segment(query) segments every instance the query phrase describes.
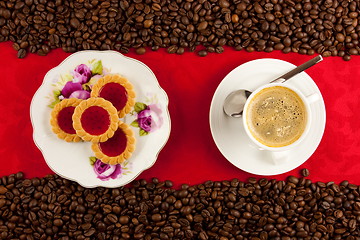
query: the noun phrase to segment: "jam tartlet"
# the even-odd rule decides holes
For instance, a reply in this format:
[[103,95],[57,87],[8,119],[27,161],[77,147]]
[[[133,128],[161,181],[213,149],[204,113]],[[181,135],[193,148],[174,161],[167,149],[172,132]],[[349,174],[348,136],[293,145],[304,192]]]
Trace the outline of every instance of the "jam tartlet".
[[51,113],[50,123],[52,127],[52,131],[60,138],[68,142],[79,142],[81,139],[77,134],[75,129],[73,127],[73,122],[72,118],[75,108],[83,101],[75,98],[71,98],[69,99],[65,99],[55,105]]
[[114,135],[115,130],[118,128],[118,117],[116,108],[108,101],[102,98],[90,98],[83,101],[76,107],[72,118],[73,120],[73,126],[76,131],[77,135],[81,137],[84,141],[99,142],[103,142]]
[[132,84],[125,78],[118,74],[110,74],[101,78],[93,85],[91,93],[91,97],[100,97],[105,99],[111,102],[118,112],[118,116],[121,118],[125,116],[126,114],[130,112],[135,103],[135,92]]
[[132,153],[135,149],[135,139],[134,134],[131,128],[126,124],[120,121],[119,120],[118,127],[113,136],[106,141],[92,144],[92,149],[95,153],[95,157],[99,159],[103,162],[108,164],[115,165],[123,162],[127,159],[131,157]]

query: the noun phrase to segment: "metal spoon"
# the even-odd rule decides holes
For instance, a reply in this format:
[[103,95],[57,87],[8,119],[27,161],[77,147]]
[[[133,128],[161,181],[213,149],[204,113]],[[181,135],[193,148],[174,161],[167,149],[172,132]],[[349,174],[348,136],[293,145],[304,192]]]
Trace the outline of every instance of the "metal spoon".
[[[244,89],[240,89],[232,92],[227,96],[224,102],[223,109],[226,115],[237,118],[242,116],[244,106],[247,99],[250,95],[252,92],[249,91]],[[282,83],[286,81],[299,73],[300,73],[323,60],[322,56],[318,55],[310,60],[295,68],[287,73],[272,81],[269,83]]]

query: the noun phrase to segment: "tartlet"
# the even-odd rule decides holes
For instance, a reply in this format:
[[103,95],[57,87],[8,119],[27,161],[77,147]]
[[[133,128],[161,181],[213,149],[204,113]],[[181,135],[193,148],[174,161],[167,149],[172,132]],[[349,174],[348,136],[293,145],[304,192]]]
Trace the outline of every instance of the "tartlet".
[[135,93],[133,85],[124,77],[118,74],[110,74],[101,78],[93,85],[91,93],[91,97],[100,97],[105,99],[111,102],[117,110],[119,118],[123,117],[132,110],[132,108],[135,104]]
[[90,98],[83,101],[76,107],[72,118],[73,120],[73,126],[76,131],[77,135],[81,137],[84,141],[99,142],[103,142],[114,135],[115,130],[118,128],[118,121],[119,121],[116,108],[108,101],[102,98]]
[[132,153],[135,149],[135,139],[134,134],[131,128],[126,124],[120,121],[118,123],[118,127],[113,136],[106,141],[97,143],[92,143],[92,149],[94,153],[96,158],[101,160],[102,162],[113,165],[119,164],[123,162],[127,159],[131,157]]
[[82,101],[81,99],[72,98],[68,99],[64,99],[60,102],[55,105],[51,113],[50,123],[52,127],[52,131],[60,138],[68,142],[80,142],[81,138],[76,132],[76,131],[73,127],[73,122],[72,117],[75,109]]

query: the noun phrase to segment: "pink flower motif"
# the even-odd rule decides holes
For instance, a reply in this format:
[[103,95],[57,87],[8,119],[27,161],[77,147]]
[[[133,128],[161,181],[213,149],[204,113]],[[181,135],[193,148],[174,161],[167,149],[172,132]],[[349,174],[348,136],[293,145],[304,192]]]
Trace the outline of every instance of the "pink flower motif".
[[82,84],[87,83],[90,79],[92,75],[91,69],[86,65],[84,64],[79,64],[75,69],[72,74],[74,78],[73,81],[73,82]]
[[150,132],[151,130],[152,122],[152,118],[151,113],[149,108],[147,106],[147,108],[138,113],[137,120],[140,128],[147,132]]
[[140,128],[147,132],[152,132],[160,128],[163,124],[162,111],[157,104],[152,104],[145,107],[147,108],[138,113],[137,120],[138,123]]
[[89,92],[85,90],[76,90],[78,91],[74,91],[69,97],[70,98],[84,99],[83,100],[90,98],[90,92]]
[[110,179],[114,179],[119,178],[122,172],[122,169],[120,164],[114,165],[107,164],[102,162],[101,160],[97,159],[95,163],[94,164],[94,170],[98,178],[103,181],[106,181]]
[[82,85],[80,83],[76,83],[69,81],[65,84],[65,85],[61,91],[61,93],[64,97],[65,98],[69,98],[69,97],[72,93],[76,91],[83,90]]

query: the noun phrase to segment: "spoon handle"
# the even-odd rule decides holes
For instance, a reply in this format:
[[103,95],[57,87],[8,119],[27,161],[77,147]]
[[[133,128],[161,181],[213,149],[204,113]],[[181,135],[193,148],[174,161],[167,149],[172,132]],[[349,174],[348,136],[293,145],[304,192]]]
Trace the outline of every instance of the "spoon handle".
[[320,55],[318,55],[310,60],[295,68],[289,72],[270,82],[271,83],[279,83],[284,82],[301,72],[305,71],[305,70],[323,60],[322,56]]

